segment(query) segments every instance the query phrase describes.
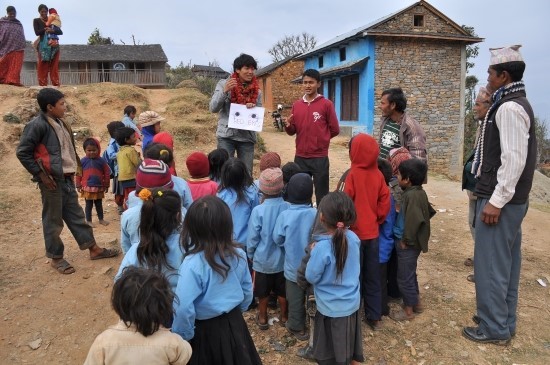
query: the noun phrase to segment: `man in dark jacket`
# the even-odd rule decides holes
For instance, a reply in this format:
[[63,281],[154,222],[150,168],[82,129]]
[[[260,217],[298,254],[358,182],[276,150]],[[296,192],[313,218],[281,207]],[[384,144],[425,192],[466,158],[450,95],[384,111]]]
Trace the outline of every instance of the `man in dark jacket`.
[[22,164],[33,176],[33,181],[37,182],[41,192],[43,208],[42,213],[42,223],[47,257],[51,258],[51,266],[63,274],[71,274],[76,270],[63,258],[64,248],[60,235],[65,221],[81,250],[89,249],[91,260],[107,258],[118,255],[118,250],[102,248],[96,244],[92,229],[85,221],[84,212],[79,204],[74,182],[74,176],[81,173],[80,161],[76,152],[72,131],[68,125],[61,119],[65,115],[66,108],[64,96],[60,91],[50,88],[44,88],[37,94],[37,101],[42,112],[26,125],[16,152],[18,158]]
[[463,334],[467,339],[478,342],[506,345],[516,332],[518,292],[521,262],[521,225],[527,211],[529,194],[531,189],[536,161],[536,143],[534,113],[526,97],[525,86],[522,80],[525,67],[518,45],[491,50],[488,83],[495,92],[492,97],[493,102],[481,127],[481,132],[474,156],[472,171],[477,178],[475,193],[478,198],[476,208],[474,262],[477,314],[472,318],[479,326],[463,328]]

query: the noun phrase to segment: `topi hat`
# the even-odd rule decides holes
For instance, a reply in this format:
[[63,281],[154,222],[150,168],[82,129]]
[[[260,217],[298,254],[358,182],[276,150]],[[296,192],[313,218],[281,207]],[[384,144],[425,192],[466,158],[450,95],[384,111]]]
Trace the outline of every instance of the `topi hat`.
[[404,147],[400,147],[400,148],[391,149],[388,155],[388,159],[392,167],[392,173],[395,177],[396,176],[398,171],[399,165],[404,161],[408,160],[412,158],[412,156],[408,150]]
[[168,166],[163,161],[150,159],[144,159],[139,166],[136,175],[136,186],[139,188],[146,188],[150,189],[155,188],[173,188],[172,176]]
[[279,168],[268,168],[261,172],[259,179],[259,188],[262,193],[273,196],[277,195],[281,193],[284,187],[283,180],[282,170]]
[[209,162],[208,158],[206,154],[202,152],[194,152],[190,155],[189,155],[186,161],[186,165],[190,174],[192,178],[203,178],[209,176],[210,168]]
[[153,111],[145,111],[140,114],[138,119],[141,127],[151,126],[154,125],[159,122],[165,120],[165,118],[160,116],[157,112]]
[[267,152],[261,156],[259,166],[260,172],[268,168],[280,168],[281,166],[281,159],[279,155],[275,152]]
[[500,64],[517,61],[524,61],[520,52],[519,51],[520,45],[512,45],[512,46],[497,48],[489,48],[491,54],[490,61],[490,65],[495,65]]

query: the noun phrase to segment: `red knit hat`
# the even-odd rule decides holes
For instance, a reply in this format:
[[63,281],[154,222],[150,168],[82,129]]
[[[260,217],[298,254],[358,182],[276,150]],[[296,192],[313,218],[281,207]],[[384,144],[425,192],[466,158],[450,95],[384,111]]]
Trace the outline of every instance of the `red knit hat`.
[[189,172],[192,178],[201,178],[208,177],[210,168],[208,158],[206,154],[202,152],[194,152],[186,159],[186,165]]
[[168,166],[163,161],[150,159],[144,159],[138,168],[136,175],[136,184],[137,188],[146,188],[150,189],[155,188],[173,188],[172,176]]
[[259,179],[259,187],[260,191],[266,195],[277,195],[281,193],[284,187],[282,171],[280,168],[268,168],[261,172]]
[[261,156],[259,166],[260,172],[263,171],[268,168],[281,168],[281,159],[279,155],[275,152],[267,152]]
[[167,132],[162,131],[154,135],[153,140],[154,143],[160,143],[165,145],[171,149],[174,150],[174,146],[173,137]]
[[412,158],[412,157],[409,151],[404,147],[400,147],[400,148],[390,150],[389,154],[388,155],[388,159],[392,167],[392,173],[395,177],[396,176],[398,171],[399,165],[404,161]]

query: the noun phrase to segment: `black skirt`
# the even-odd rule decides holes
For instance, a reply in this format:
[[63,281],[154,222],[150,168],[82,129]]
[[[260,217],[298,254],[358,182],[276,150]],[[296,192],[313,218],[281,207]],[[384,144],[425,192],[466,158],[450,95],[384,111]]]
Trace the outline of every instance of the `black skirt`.
[[192,347],[193,352],[189,364],[192,365],[202,365],[206,364],[217,365],[258,365],[262,363],[241,312],[237,307],[228,313],[206,320],[195,320],[195,333],[194,338],[189,341]]
[[116,176],[112,178],[112,193],[115,195],[124,195],[124,189],[120,183],[119,184],[118,177]]
[[349,316],[334,318],[325,316],[318,311],[316,312],[314,324],[313,347],[313,355],[319,365],[338,364],[344,364],[348,365],[353,360],[360,362],[364,361],[361,330],[361,319],[358,311]]

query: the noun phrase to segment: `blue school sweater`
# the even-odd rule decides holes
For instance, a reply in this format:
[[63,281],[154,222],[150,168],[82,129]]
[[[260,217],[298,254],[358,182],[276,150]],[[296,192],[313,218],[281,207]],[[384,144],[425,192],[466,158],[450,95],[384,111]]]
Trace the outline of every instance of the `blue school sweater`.
[[187,183],[183,178],[172,175],[172,181],[174,185],[173,190],[179,194],[181,199],[182,199],[182,204],[185,208],[187,211],[193,202],[191,192]]
[[[180,244],[180,234],[176,232],[166,238],[166,243],[168,247],[168,251],[166,255],[167,263],[173,268],[163,267],[162,272],[168,280],[172,289],[175,291],[178,280],[178,270],[183,260],[183,251]],[[137,255],[137,249],[140,244],[133,244],[126,253],[122,261],[117,274],[114,279],[114,282],[118,280],[122,274],[124,268],[131,266],[142,267],[147,268],[147,267],[139,263]]]
[[305,254],[305,250],[308,245],[312,226],[316,216],[317,210],[309,204],[291,204],[288,209],[280,213],[276,222],[273,234],[273,239],[276,244],[284,248],[285,255],[284,258],[284,275],[286,279],[296,283],[297,281],[297,271],[302,259]]
[[224,189],[216,194],[217,196],[225,202],[229,207],[233,221],[234,240],[244,246],[247,242],[248,232],[248,225],[253,208],[259,205],[258,193],[257,189],[254,185],[250,185],[244,192],[246,201],[236,202],[237,198],[237,195],[234,189]]
[[266,199],[264,202],[253,209],[251,215],[248,228],[248,237],[246,246],[248,258],[253,260],[253,269],[258,272],[266,274],[278,273],[284,270],[284,250],[276,244],[273,239],[273,232],[277,218],[281,212],[289,208],[289,203],[285,202],[282,197]]
[[105,151],[106,157],[108,157],[109,161],[108,162],[112,161],[112,165],[114,166],[113,176],[117,177],[118,175],[118,171],[117,154],[120,149],[120,147],[114,138],[111,138]]
[[179,269],[179,278],[175,293],[180,300],[174,302],[175,315],[172,327],[172,331],[182,336],[186,341],[194,338],[194,326],[195,320],[207,320],[229,312],[237,307],[243,312],[247,310],[252,298],[252,282],[245,253],[242,249],[237,249],[239,258],[232,257],[225,259],[231,268],[225,279],[211,268],[204,256],[204,252],[186,256]]
[[394,239],[393,230],[397,216],[397,213],[395,207],[395,201],[393,195],[390,194],[390,210],[384,221],[379,228],[379,263],[383,264],[388,262],[390,258],[394,245]]
[[359,280],[360,270],[360,240],[354,233],[346,229],[346,236],[348,240],[348,253],[343,272],[339,278],[336,277],[336,259],[333,252],[332,243],[332,236],[325,236],[320,240],[316,244],[312,250],[310,259],[307,265],[305,274],[307,281],[313,285],[315,298],[316,298],[317,310],[325,316],[334,318],[348,316],[359,310],[360,300]]

